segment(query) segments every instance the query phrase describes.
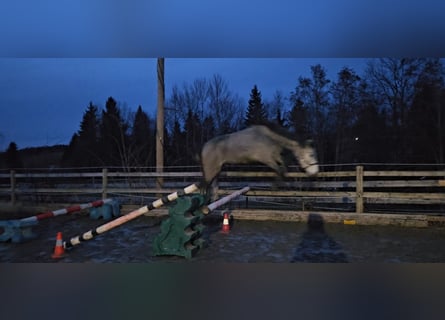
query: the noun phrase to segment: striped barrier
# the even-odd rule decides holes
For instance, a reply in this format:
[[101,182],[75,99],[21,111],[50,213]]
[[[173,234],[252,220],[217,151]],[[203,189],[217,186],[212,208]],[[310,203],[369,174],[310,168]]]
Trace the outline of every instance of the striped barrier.
[[79,236],[71,238],[70,240],[64,242],[64,248],[68,249],[85,241],[90,240],[99,235],[114,228],[138,217],[146,213],[151,210],[156,209],[164,205],[177,199],[178,197],[195,192],[200,188],[197,184],[193,184],[181,190],[162,197],[156,200],[150,204],[122,216],[85,233]]
[[94,208],[102,206],[105,204],[109,204],[113,202],[113,199],[105,199],[101,200],[98,200],[93,202],[77,205],[76,205],[66,208],[53,211],[49,211],[41,214],[26,218],[22,219],[21,220],[21,221],[26,222],[37,221],[56,216],[61,215],[73,213],[79,211],[90,208]]
[[102,206],[106,204],[114,203],[112,199],[105,199],[103,200],[99,200],[92,202],[73,206],[66,208],[53,211],[50,211],[33,216],[21,219],[9,220],[4,221],[0,221],[0,230],[3,229],[3,231],[0,235],[0,242],[5,242],[10,240],[14,243],[18,243],[36,238],[38,236],[32,232],[32,227],[38,224],[39,220],[43,220],[48,218],[80,211],[84,209],[90,208],[94,208]]

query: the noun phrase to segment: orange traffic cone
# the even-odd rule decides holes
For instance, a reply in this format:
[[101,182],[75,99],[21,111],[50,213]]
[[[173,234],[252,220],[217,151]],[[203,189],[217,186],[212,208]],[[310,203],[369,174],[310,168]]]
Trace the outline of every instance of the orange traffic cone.
[[230,231],[229,218],[229,214],[227,211],[223,213],[223,223],[221,231],[223,233],[228,233]]
[[58,231],[56,239],[56,243],[53,255],[52,254],[52,258],[57,259],[55,258],[60,258],[64,257],[65,250],[64,250],[62,234],[63,233],[59,232]]

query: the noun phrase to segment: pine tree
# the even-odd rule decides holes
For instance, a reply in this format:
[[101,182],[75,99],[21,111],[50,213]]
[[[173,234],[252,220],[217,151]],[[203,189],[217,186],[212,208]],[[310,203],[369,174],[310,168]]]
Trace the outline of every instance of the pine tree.
[[98,151],[98,144],[99,124],[98,111],[97,107],[90,102],[89,106],[84,113],[78,132],[73,135],[68,148],[64,153],[62,160],[62,165],[66,167],[93,167],[102,165],[99,157],[100,155]]
[[98,111],[97,107],[90,102],[88,107],[83,116],[83,117],[78,134],[78,141],[79,147],[77,151],[85,156],[81,158],[81,163],[78,165],[85,166],[95,166],[100,165],[97,151],[98,143],[99,122],[98,115]]
[[248,102],[248,106],[246,115],[245,120],[245,126],[251,126],[251,125],[264,123],[267,119],[267,113],[264,106],[262,102],[261,92],[258,89],[255,84],[250,94],[250,98]]
[[311,136],[308,119],[308,111],[304,104],[300,99],[296,99],[291,110],[287,113],[286,118],[288,125],[290,130],[296,134],[294,135],[300,139],[307,139]]
[[444,72],[442,64],[439,59],[428,59],[422,69],[416,84],[416,91],[413,99],[413,103],[407,113],[407,118],[405,134],[408,140],[407,148],[409,152],[407,156],[408,160],[415,162],[434,163],[443,163],[445,159],[445,101]]
[[62,157],[61,163],[63,167],[73,167],[82,166],[80,160],[81,162],[82,157],[80,155],[78,151],[79,147],[79,136],[76,132],[72,137],[69,144]]
[[106,103],[106,107],[102,114],[102,120],[100,128],[101,135],[100,136],[101,157],[106,165],[113,166],[128,166],[126,146],[128,142],[127,137],[128,124],[125,123],[122,118],[121,113],[116,101],[111,97],[109,97]]
[[360,104],[359,96],[360,82],[360,77],[351,69],[344,67],[338,74],[338,80],[332,84],[330,89],[332,100],[329,110],[330,138],[330,143],[334,150],[334,155],[333,159],[334,163],[342,163],[351,161],[351,154],[356,143],[351,134],[351,128],[356,120]]
[[84,113],[82,121],[80,125],[80,129],[78,133],[80,137],[91,142],[96,142],[98,137],[98,128],[99,124],[98,115],[98,111],[97,107],[90,102],[90,103],[87,109]]
[[6,161],[8,168],[12,169],[23,168],[23,163],[18,152],[18,148],[16,143],[15,142],[11,142],[6,152]]
[[150,119],[147,114],[143,111],[141,106],[139,106],[134,117],[133,126],[131,137],[132,155],[132,164],[135,166],[153,166],[155,161],[155,157],[154,124],[153,129],[150,123]]

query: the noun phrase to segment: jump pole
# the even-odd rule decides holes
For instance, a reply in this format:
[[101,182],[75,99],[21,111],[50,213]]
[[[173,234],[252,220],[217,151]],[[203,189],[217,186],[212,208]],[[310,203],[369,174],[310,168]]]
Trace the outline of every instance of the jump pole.
[[112,199],[105,199],[87,203],[73,206],[66,208],[53,211],[50,211],[33,216],[21,219],[12,220],[0,221],[0,230],[3,229],[3,231],[0,235],[0,242],[3,242],[11,240],[11,242],[18,243],[35,238],[37,235],[32,232],[32,227],[38,224],[39,221],[48,218],[71,213],[85,209],[93,207],[98,207],[103,205],[112,201]]
[[92,239],[98,235],[127,222],[136,218],[146,213],[151,210],[159,208],[163,205],[175,200],[179,197],[183,195],[192,193],[198,190],[199,186],[196,184],[192,184],[184,189],[170,194],[166,196],[160,198],[152,202],[152,203],[122,216],[85,233],[79,236],[71,238],[69,241],[63,241],[63,247],[68,249],[85,241]]
[[203,213],[207,214],[212,211],[221,206],[225,204],[244,193],[248,192],[251,189],[249,188],[251,187],[247,186],[226,196],[212,203],[207,206],[208,211]]
[[95,207],[99,207],[105,204],[109,203],[113,201],[112,199],[104,199],[102,200],[98,200],[93,202],[77,205],[71,206],[66,208],[53,211],[50,211],[33,216],[26,218],[25,218],[18,220],[22,223],[25,223],[34,222],[55,216],[67,214],[83,210],[84,209]]

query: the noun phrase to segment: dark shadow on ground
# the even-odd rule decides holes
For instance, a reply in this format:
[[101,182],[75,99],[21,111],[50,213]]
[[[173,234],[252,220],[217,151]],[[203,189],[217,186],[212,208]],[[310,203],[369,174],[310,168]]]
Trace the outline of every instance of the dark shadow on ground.
[[307,229],[303,235],[301,242],[299,243],[291,260],[290,263],[301,262],[305,262],[320,263],[324,262],[331,263],[344,263],[349,261],[341,246],[331,237],[326,232],[324,226],[324,221],[322,216],[318,214],[310,214],[308,218]]

